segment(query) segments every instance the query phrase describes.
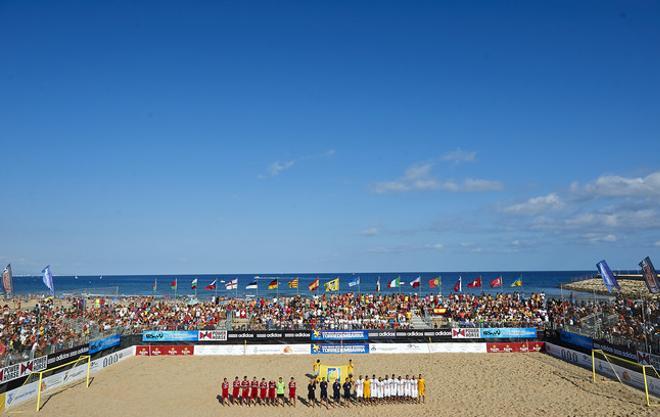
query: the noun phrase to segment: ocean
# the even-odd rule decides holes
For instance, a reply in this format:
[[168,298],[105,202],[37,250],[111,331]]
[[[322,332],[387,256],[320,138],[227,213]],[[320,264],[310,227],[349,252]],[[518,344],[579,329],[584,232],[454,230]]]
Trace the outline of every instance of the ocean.
[[[370,293],[376,291],[376,282],[380,280],[381,292],[385,294],[397,293],[446,294],[451,293],[457,280],[462,277],[463,293],[489,293],[518,291],[527,294],[534,292],[544,292],[550,296],[560,295],[560,284],[594,275],[592,271],[517,271],[515,272],[427,272],[347,273],[299,274],[292,273],[282,274],[234,274],[162,275],[55,276],[54,281],[56,297],[81,293],[124,296],[139,295],[153,295],[161,297],[174,297],[175,291],[169,286],[172,281],[177,280],[176,296],[196,296],[200,299],[209,299],[213,296],[232,296],[244,297],[259,296],[276,297],[282,295],[313,295],[307,288],[311,282],[319,277],[321,285],[315,293],[320,294],[324,292],[324,283],[339,277],[339,293],[352,292]],[[48,290],[43,283],[40,276],[18,276],[13,278],[15,294],[46,294]],[[503,288],[490,288],[489,282],[500,275],[503,279]],[[482,277],[482,288],[471,289],[466,285],[479,276]],[[238,290],[226,290],[224,282],[228,282],[233,279],[238,279]],[[433,289],[429,288],[429,280],[440,277],[442,286]],[[397,288],[388,288],[388,283],[399,276],[403,284]],[[421,277],[421,288],[413,288],[409,283],[417,277]],[[299,278],[299,288],[290,288],[288,284],[294,278]],[[205,287],[217,279],[217,290],[206,290]],[[511,284],[518,278],[522,278],[523,286],[512,288]],[[272,280],[278,280],[279,284],[278,289],[267,289]],[[245,286],[257,280],[258,288],[247,290]],[[198,279],[198,287],[196,292],[191,287],[192,279]],[[349,282],[355,282],[359,279],[360,285],[349,286]]]

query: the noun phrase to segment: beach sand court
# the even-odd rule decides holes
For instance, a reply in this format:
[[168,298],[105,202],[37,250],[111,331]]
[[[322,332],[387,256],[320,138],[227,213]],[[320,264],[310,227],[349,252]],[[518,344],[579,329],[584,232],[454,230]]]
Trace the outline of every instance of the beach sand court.
[[340,365],[348,362],[349,356],[318,355],[274,356],[139,357],[133,358],[96,374],[89,389],[80,383],[44,396],[42,410],[37,414],[34,410],[35,402],[30,402],[8,412],[24,416],[37,415],[43,417],[72,417],[119,416],[123,417],[166,416],[178,417],[195,416],[265,416],[274,417],[319,415],[340,416],[452,416],[657,416],[658,408],[648,408],[643,405],[643,393],[612,381],[590,382],[591,372],[540,353],[518,354],[451,354],[424,355],[352,355],[356,374],[424,374],[427,381],[427,404],[393,404],[311,409],[298,402],[297,408],[221,406],[216,399],[223,376],[231,380],[236,376],[297,378],[299,398],[306,398],[307,377],[314,360],[321,359],[324,364]]

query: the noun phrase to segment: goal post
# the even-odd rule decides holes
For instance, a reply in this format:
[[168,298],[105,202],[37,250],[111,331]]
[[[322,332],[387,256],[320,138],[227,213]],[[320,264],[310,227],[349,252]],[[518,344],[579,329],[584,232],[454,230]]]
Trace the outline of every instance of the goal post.
[[[610,373],[607,369],[615,376],[619,383],[643,389],[647,406],[658,406],[659,404],[651,402],[652,395],[649,391],[649,377],[654,378],[660,378],[660,375],[653,365],[644,365],[629,359],[623,358],[606,352],[601,349],[592,349],[591,355],[592,363],[592,382],[597,383],[596,371],[597,367],[601,369],[601,373],[609,377]],[[634,381],[627,370],[640,373],[641,377],[640,381]],[[603,362],[607,362],[607,368],[603,369]],[[638,369],[640,371],[634,371],[634,369]],[[622,380],[622,376],[627,381]]]
[[[36,412],[40,411],[41,405],[41,398],[43,393],[49,390],[69,384],[85,378],[85,387],[89,387],[90,383],[91,363],[91,355],[82,355],[78,359],[41,371],[30,374],[23,384],[23,386],[38,380],[37,393]],[[65,370],[61,369],[69,368]]]

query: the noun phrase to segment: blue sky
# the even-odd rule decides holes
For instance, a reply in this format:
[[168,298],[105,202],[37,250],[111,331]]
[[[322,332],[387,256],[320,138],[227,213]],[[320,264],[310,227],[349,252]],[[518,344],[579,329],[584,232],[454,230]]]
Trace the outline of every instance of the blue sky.
[[37,273],[48,263],[56,274],[304,272],[591,269],[604,257],[614,269],[634,268],[642,256],[660,256],[660,3],[651,1],[535,2],[285,2],[175,2],[1,1],[0,6],[0,180],[0,262],[11,262],[16,273]]

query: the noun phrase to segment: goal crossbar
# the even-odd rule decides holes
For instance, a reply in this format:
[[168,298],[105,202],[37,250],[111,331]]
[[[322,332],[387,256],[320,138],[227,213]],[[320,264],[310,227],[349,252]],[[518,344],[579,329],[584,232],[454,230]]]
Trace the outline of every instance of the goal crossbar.
[[648,375],[656,376],[655,377],[660,379],[660,375],[653,365],[644,365],[629,359],[620,357],[606,352],[601,349],[592,349],[591,355],[592,357],[592,380],[595,384],[596,380],[596,353],[600,354],[608,364],[612,372],[621,384],[626,385],[621,379],[610,359],[610,357],[615,358],[616,361],[629,364],[639,368],[641,368],[643,378],[645,398],[647,407],[656,406],[659,404],[651,404],[651,397],[649,393]]
[[[32,374],[33,375],[38,373],[38,386],[37,397],[36,412],[40,411],[41,405],[41,399],[43,388],[44,374],[53,372],[66,367],[71,367],[71,369],[75,369],[78,364],[86,362],[86,367],[85,386],[89,387],[90,382],[91,364],[91,355],[82,355],[75,360],[59,365],[55,367],[46,369]],[[24,386],[28,382],[29,378],[24,382]]]

